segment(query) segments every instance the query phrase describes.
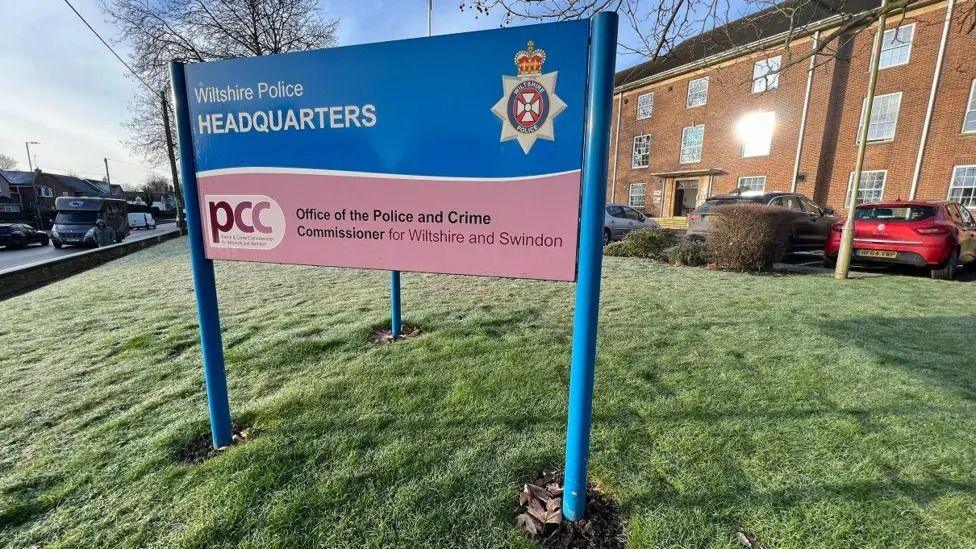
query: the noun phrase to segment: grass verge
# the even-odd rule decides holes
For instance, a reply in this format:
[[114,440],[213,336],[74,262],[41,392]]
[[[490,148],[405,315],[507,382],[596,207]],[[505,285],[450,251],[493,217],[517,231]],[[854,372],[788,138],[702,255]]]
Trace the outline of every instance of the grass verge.
[[[386,273],[231,263],[217,265],[232,411],[258,434],[248,442],[195,465],[179,458],[208,429],[191,283],[184,240],[173,241],[5,302],[0,315],[0,545],[107,546],[361,546],[527,547],[514,524],[515,494],[523,482],[562,463],[573,285],[558,283],[404,274],[404,320],[423,328],[423,336],[392,345],[374,346],[371,332],[387,320]],[[593,479],[622,506],[630,547],[736,547],[735,530],[743,528],[769,547],[973,547],[976,540],[976,364],[973,357],[975,294],[969,285],[899,277],[867,278],[839,284],[828,277],[748,275],[669,267],[639,259],[606,259],[591,465]]]

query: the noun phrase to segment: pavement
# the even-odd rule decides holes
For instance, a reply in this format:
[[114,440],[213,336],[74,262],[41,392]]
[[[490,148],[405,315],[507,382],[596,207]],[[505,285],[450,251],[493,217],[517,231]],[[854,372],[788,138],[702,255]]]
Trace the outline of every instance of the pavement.
[[[6,270],[77,254],[87,251],[91,248],[77,247],[64,247],[59,250],[52,245],[42,246],[33,244],[25,249],[10,249],[0,248],[0,271]],[[158,224],[157,229],[145,230],[132,230],[130,234],[123,242],[131,242],[153,237],[178,230],[175,223]]]
[[[775,271],[801,274],[819,274],[832,276],[835,270],[823,268],[823,252],[795,252],[787,255],[783,260],[774,267]],[[854,265],[850,271],[850,278],[868,278],[882,276],[907,276],[927,278],[931,275],[928,270],[905,266],[873,267]],[[967,268],[959,271],[955,280],[965,282],[976,282],[976,268]]]

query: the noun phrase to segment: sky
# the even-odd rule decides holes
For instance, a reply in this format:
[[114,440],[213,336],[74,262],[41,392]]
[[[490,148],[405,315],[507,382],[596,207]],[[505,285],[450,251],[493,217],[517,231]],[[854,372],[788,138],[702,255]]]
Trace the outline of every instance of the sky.
[[[46,171],[74,174],[83,177],[100,179],[106,174],[103,158],[107,158],[112,182],[130,186],[138,185],[153,173],[169,175],[168,165],[151,165],[126,147],[128,131],[123,125],[130,116],[129,107],[138,85],[125,69],[83,24],[62,0],[0,0],[0,153],[13,157],[19,164],[16,169],[28,170],[25,141],[38,141],[39,145],[31,145],[32,163]],[[427,32],[426,0],[319,0],[324,17],[340,19],[338,34],[339,46],[422,36]],[[458,9],[459,0],[434,0],[432,23],[434,35],[497,28],[502,22],[502,13],[493,13],[490,17]],[[79,12],[106,38],[117,38],[114,29],[105,21],[97,0],[71,0]],[[618,67],[635,63],[635,59],[618,58]],[[127,50],[123,44],[113,44],[125,58]]]

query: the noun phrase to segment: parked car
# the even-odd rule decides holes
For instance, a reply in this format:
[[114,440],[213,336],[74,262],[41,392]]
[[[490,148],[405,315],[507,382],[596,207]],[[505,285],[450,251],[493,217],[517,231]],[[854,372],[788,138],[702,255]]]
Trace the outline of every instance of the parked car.
[[647,228],[657,228],[658,224],[654,221],[649,219],[642,213],[632,207],[620,204],[607,204],[605,211],[604,244],[622,239],[629,233],[636,230]]
[[798,251],[821,250],[831,233],[831,227],[837,220],[832,208],[820,206],[802,194],[783,192],[768,192],[739,191],[730,194],[716,195],[708,199],[688,216],[687,237],[707,238],[716,209],[724,206],[750,204],[784,208],[795,211],[796,215],[791,224],[787,251]]
[[151,213],[135,212],[130,212],[128,215],[128,224],[131,229],[145,229],[147,230],[156,228],[157,224]]
[[0,246],[8,248],[24,248],[33,243],[37,243],[43,246],[47,246],[49,242],[49,237],[45,232],[37,230],[26,224],[0,224]]
[[[956,202],[936,201],[893,201],[862,204],[854,209],[854,247],[851,262],[866,264],[903,264],[929,269],[933,279],[953,279],[960,264],[968,265],[976,261],[976,221],[967,208]],[[825,266],[832,268],[836,263],[841,241],[843,222],[836,222],[825,246]]]

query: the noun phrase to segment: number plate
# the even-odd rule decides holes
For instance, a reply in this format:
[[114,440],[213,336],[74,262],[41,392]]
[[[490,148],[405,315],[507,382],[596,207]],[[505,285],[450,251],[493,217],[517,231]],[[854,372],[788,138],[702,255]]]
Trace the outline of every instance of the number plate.
[[856,254],[859,256],[864,257],[890,258],[891,259],[897,258],[898,253],[895,251],[871,250],[857,250]]

